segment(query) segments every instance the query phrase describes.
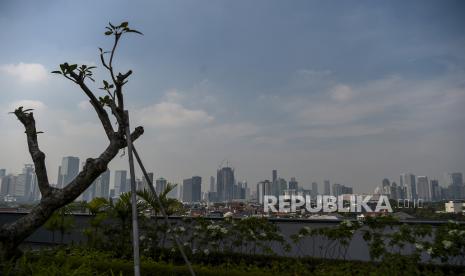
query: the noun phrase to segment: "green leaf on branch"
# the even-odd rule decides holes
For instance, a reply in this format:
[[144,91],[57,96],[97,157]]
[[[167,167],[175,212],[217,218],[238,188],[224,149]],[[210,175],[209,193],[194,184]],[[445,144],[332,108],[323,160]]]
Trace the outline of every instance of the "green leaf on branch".
[[136,33],[142,35],[143,35],[143,33],[139,31],[132,29],[127,28],[127,29],[124,30],[129,33],[130,32]]

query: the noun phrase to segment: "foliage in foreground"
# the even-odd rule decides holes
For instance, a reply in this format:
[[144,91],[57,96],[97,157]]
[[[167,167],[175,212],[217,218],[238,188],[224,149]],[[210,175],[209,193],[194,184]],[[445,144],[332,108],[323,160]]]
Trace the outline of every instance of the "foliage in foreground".
[[[193,260],[193,267],[197,275],[313,275],[442,275],[465,275],[461,268],[452,266],[436,266],[428,265],[418,266],[403,259],[395,259],[379,264],[368,262],[303,258],[292,258],[273,256],[234,254],[219,254]],[[0,271],[1,275],[45,275],[49,276],[60,275],[133,275],[133,268],[131,260],[115,258],[113,253],[99,251],[83,248],[63,248],[52,250],[44,250],[25,253],[22,258],[1,265]],[[141,264],[142,275],[189,275],[187,267],[177,262],[164,259],[155,260],[143,257]]]

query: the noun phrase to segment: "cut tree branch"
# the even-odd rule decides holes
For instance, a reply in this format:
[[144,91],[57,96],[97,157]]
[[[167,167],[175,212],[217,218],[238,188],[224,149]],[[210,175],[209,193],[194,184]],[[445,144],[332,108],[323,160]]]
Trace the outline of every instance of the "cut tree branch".
[[35,168],[35,172],[37,176],[38,184],[41,194],[44,196],[48,195],[52,189],[49,183],[46,166],[45,165],[45,155],[40,149],[38,143],[36,126],[34,117],[32,112],[23,111],[23,107],[19,107],[13,112],[19,120],[25,127],[25,132],[27,136],[28,149],[34,163]]

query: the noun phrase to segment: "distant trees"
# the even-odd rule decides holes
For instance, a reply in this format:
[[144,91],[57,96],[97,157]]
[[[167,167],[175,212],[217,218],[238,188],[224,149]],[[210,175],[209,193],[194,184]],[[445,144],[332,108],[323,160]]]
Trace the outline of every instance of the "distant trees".
[[[102,65],[109,74],[109,80],[103,80],[101,89],[106,95],[99,97],[87,84],[88,80],[95,81],[93,73],[94,66],[72,64],[66,63],[60,64],[59,70],[51,72],[60,75],[76,84],[87,97],[97,115],[108,139],[108,146],[95,158],[88,158],[81,172],[64,188],[56,188],[51,186],[48,177],[45,161],[46,156],[39,147],[38,134],[43,133],[36,130],[36,123],[32,109],[26,109],[21,106],[12,112],[23,125],[25,130],[29,152],[34,163],[39,188],[42,195],[41,201],[26,215],[12,223],[3,225],[0,229],[0,259],[12,257],[16,252],[19,244],[52,217],[55,211],[72,202],[91,185],[96,178],[106,171],[109,163],[117,155],[119,151],[127,147],[126,128],[129,120],[125,112],[123,88],[132,73],[131,69],[125,73],[117,73],[113,66],[116,50],[121,38],[128,33],[142,34],[138,31],[130,28],[128,22],[123,22],[118,25],[109,24],[106,28],[105,36],[113,36],[113,45],[111,51],[105,51],[100,47],[100,58]],[[136,141],[144,132],[143,127],[137,127],[131,134],[131,139]],[[116,121],[117,125],[115,129],[111,119]]]

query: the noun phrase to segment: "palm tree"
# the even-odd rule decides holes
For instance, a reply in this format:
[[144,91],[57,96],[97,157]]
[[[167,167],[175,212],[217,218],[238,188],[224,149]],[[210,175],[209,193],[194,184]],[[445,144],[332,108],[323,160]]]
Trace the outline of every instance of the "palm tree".
[[[166,187],[158,196],[159,198],[157,199],[156,195],[149,191],[145,189],[137,192],[138,196],[141,198],[151,207],[154,214],[155,215],[154,220],[155,232],[161,231],[163,233],[163,237],[161,242],[161,246],[164,247],[166,236],[167,230],[169,226],[166,223],[160,227],[158,226],[157,215],[161,214],[161,208],[159,202],[161,203],[165,211],[166,215],[170,216],[171,215],[182,212],[183,208],[182,203],[177,200],[172,198],[168,198],[168,194],[176,187],[176,184],[167,183],[169,184]],[[154,237],[156,238],[156,234]]]
[[159,199],[159,201],[157,200],[156,195],[150,191],[145,189],[137,192],[137,195],[145,201],[152,209],[155,215],[156,216],[161,214],[161,210],[159,202],[160,201],[166,213],[169,216],[178,213],[182,210],[182,203],[177,200],[172,198],[168,198],[168,194],[178,185],[169,183],[168,184],[165,189],[158,195]]
[[64,237],[65,234],[70,232],[70,231],[74,226],[74,216],[72,216],[72,208],[68,205],[66,205],[54,212],[44,225],[46,229],[52,232],[52,238],[55,243],[55,231],[59,231],[61,235],[60,243],[63,243]]
[[106,199],[101,197],[97,197],[88,203],[86,203],[86,209],[88,209],[90,213],[93,217],[90,221],[91,229],[85,229],[85,233],[88,237],[88,243],[94,247],[99,238],[99,230],[104,220],[108,218],[108,213],[104,212],[110,207],[110,202]]
[[[109,216],[117,220],[119,226],[120,244],[120,248],[121,252],[124,252],[124,248],[128,241],[128,237],[130,237],[130,224],[132,213],[131,192],[126,192],[121,194],[116,202],[111,200],[109,204],[107,209]],[[137,205],[137,212],[140,217],[143,212],[148,206],[144,201],[138,200]]]

